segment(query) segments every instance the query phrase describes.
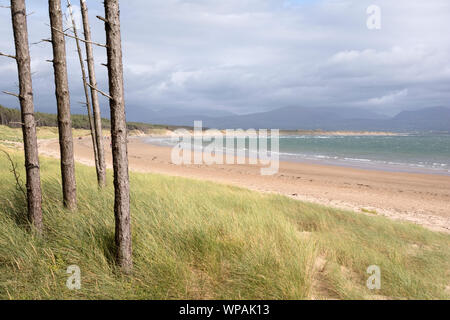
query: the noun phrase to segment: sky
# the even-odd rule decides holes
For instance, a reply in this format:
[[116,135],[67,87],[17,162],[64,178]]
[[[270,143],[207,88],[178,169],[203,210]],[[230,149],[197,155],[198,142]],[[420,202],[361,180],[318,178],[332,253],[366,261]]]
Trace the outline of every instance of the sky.
[[[127,115],[129,120],[144,120],[152,109],[167,112],[182,110],[195,113],[200,110],[215,114],[226,112],[242,114],[266,111],[283,107],[358,107],[393,116],[400,111],[439,106],[450,106],[450,0],[166,0],[121,0],[121,15]],[[36,43],[50,36],[48,13],[45,0],[28,0],[28,22],[31,45],[33,81],[36,110],[56,113],[52,64],[45,61],[52,58],[50,43]],[[78,101],[83,101],[81,74],[74,41],[67,38],[69,80],[73,113],[82,113],[84,108]],[[17,91],[17,79],[16,66],[12,60],[0,56],[0,90]],[[10,13],[9,9],[0,9],[0,52],[14,54]],[[101,0],[88,0],[94,41],[105,43],[104,24],[94,16],[104,14]],[[105,48],[97,47],[95,51],[97,77],[101,90],[108,91],[106,68],[100,65],[106,62]],[[381,29],[370,30],[367,26],[367,8],[376,4],[381,10]],[[0,95],[0,104],[18,108],[18,103],[14,97]],[[102,113],[108,115],[108,101],[102,97]],[[76,12],[79,0],[72,0]],[[0,5],[8,5],[9,1],[0,0]]]

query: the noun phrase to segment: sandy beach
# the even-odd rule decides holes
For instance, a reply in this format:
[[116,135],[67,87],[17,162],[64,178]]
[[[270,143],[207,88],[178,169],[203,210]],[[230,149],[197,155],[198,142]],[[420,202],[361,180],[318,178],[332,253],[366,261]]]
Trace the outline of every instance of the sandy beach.
[[[387,216],[392,219],[409,221],[423,226],[435,231],[450,233],[450,176],[424,174],[398,173],[365,170],[343,167],[301,163],[281,162],[279,173],[273,176],[261,176],[260,166],[250,165],[199,165],[179,166],[171,163],[171,148],[145,144],[140,137],[130,137],[129,150],[130,171],[156,173],[211,181],[239,186],[262,192],[283,194],[292,198],[338,208],[356,211],[362,214]],[[74,141],[76,161],[90,166],[94,166],[91,137],[85,137]],[[43,140],[39,142],[39,154],[59,158],[59,146],[57,140]],[[107,163],[111,169],[111,150],[106,139]]]

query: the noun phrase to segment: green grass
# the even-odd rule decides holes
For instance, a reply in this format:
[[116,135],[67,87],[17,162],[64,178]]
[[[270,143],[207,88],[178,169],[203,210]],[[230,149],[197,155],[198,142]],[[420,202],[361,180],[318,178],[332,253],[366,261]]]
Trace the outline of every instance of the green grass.
[[[0,299],[304,299],[317,298],[362,299],[382,298],[399,299],[449,299],[448,288],[450,281],[450,235],[432,232],[408,223],[394,222],[381,217],[352,213],[301,202],[277,195],[265,195],[239,188],[186,179],[149,174],[131,173],[131,198],[134,270],[131,276],[122,276],[115,267],[113,256],[114,241],[113,190],[111,186],[102,191],[97,190],[94,169],[77,164],[77,177],[79,210],[72,214],[62,208],[59,168],[58,160],[41,158],[45,235],[40,239],[27,231],[25,198],[17,189],[5,156],[0,153]],[[74,264],[81,267],[82,290],[70,292],[65,285],[67,279],[66,268]],[[371,264],[380,266],[382,274],[381,291],[371,291],[366,288],[367,269]],[[22,153],[9,150],[16,162],[23,163]],[[113,179],[109,171],[109,185]]]

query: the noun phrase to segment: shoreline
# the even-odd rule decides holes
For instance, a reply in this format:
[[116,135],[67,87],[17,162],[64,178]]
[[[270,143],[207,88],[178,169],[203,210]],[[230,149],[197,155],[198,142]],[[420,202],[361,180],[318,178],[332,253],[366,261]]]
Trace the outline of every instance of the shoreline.
[[[401,220],[415,223],[435,231],[450,233],[450,177],[443,175],[379,171],[320,164],[281,161],[279,173],[273,176],[260,176],[261,166],[257,165],[177,165],[172,164],[170,159],[171,147],[153,145],[143,142],[141,136],[129,137],[129,155],[130,171],[162,174],[209,181],[242,187],[260,192],[280,194],[294,199],[370,215],[384,216],[394,220]],[[74,141],[75,155],[76,161],[85,165],[94,166],[91,137],[84,137]],[[57,140],[40,140],[39,149],[41,155],[59,158],[59,146]],[[107,167],[111,168],[111,150],[107,139],[105,145],[107,157]]]
[[[437,175],[450,176],[450,168],[447,167],[447,164],[443,165],[438,163],[432,165],[420,163],[416,163],[398,162],[402,160],[376,160],[368,158],[362,158],[335,156],[316,154],[310,154],[306,153],[302,154],[283,152],[279,151],[278,156],[280,161],[285,162],[305,164],[313,164],[331,166],[336,166],[346,168],[352,168],[366,170],[386,172],[399,173],[428,174]],[[172,148],[176,144],[163,143],[164,140],[168,140],[179,136],[161,135],[146,135],[142,134],[133,137],[139,137],[144,143],[155,146],[168,147]],[[311,137],[316,135],[307,135]],[[330,137],[333,135],[327,135]]]
[[397,163],[385,161],[369,160],[335,158],[331,157],[327,158],[316,158],[300,155],[297,157],[292,156],[291,158],[283,155],[280,158],[281,161],[307,164],[313,164],[346,168],[360,169],[363,170],[384,172],[399,173],[421,174],[428,175],[446,176],[450,177],[450,170],[433,168],[429,167],[405,163]]

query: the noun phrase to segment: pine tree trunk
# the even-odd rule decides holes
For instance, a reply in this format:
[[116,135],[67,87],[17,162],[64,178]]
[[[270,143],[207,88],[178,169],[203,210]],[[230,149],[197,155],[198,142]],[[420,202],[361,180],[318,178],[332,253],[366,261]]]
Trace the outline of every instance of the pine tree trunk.
[[107,45],[108,67],[110,99],[111,121],[111,128],[113,159],[114,175],[115,201],[115,225],[116,259],[123,272],[128,273],[132,271],[132,246],[130,212],[129,177],[128,167],[127,136],[124,96],[123,73],[119,4],[118,0],[104,0],[106,24],[105,22]]
[[49,0],[49,12],[51,28],[53,53],[53,61],[55,81],[58,116],[59,139],[60,147],[63,195],[64,205],[71,210],[76,210],[77,205],[76,190],[75,167],[74,161],[73,142],[70,108],[70,99],[68,83],[65,42],[65,38],[63,32],[62,13],[60,0]]
[[[99,100],[97,91],[91,88],[91,98],[93,110],[96,139],[97,144],[98,166],[98,178],[99,186],[102,187],[106,186],[106,166],[104,149],[101,117]],[[85,0],[80,0],[80,4],[82,15],[86,50],[89,78],[90,85],[97,89],[97,83],[94,64],[94,58],[92,45],[91,32],[89,22],[87,5]]]
[[95,166],[96,166],[97,180],[100,182],[98,154],[97,150],[97,146],[94,122],[93,119],[91,109],[91,103],[89,93],[89,89],[87,83],[87,79],[85,67],[83,59],[83,56],[80,44],[80,40],[78,38],[78,34],[75,20],[73,14],[72,7],[70,1],[71,0],[67,0],[68,6],[69,11],[72,24],[72,29],[74,34],[79,60],[82,75],[83,87],[85,95],[86,106],[88,115],[88,119],[91,133],[91,137],[93,146]]
[[39,162],[36,129],[36,124],[34,114],[34,108],[29,48],[25,0],[11,0],[11,10],[14,35],[15,42],[16,58],[18,69],[19,83],[20,91],[19,95],[21,110],[25,158],[27,197],[28,216],[31,223],[39,233],[42,233],[43,226],[42,211],[42,199]]

